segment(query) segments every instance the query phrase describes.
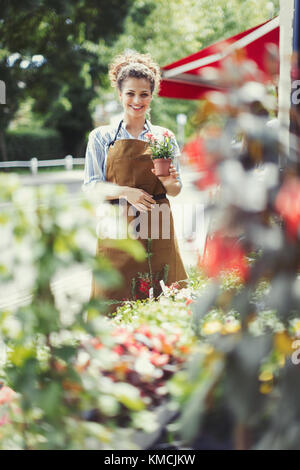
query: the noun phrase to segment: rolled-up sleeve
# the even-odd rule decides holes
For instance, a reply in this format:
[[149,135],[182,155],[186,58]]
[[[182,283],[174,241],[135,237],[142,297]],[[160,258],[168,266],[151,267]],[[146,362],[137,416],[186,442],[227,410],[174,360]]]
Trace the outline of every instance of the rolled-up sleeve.
[[87,146],[85,158],[84,178],[84,182],[82,187],[83,191],[84,191],[92,187],[94,182],[101,181],[105,181],[105,163],[106,149],[105,142],[100,134],[99,130],[96,129],[90,133]]

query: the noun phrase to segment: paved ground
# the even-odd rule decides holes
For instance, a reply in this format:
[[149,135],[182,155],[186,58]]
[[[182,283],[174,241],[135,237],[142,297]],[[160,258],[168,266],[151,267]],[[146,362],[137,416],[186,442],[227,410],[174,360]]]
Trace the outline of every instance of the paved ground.
[[[175,198],[170,197],[176,232],[181,253],[184,263],[186,267],[192,266],[197,263],[197,250],[203,247],[205,235],[205,223],[202,202],[206,195],[195,190],[192,182],[195,176],[194,172],[187,168],[182,167],[182,174],[183,188],[180,194]],[[59,274],[52,284],[58,306],[63,310],[65,302],[68,302],[68,309],[72,308],[72,303],[66,297],[74,298],[73,306],[75,312],[78,301],[87,299],[90,293],[91,273],[87,270],[80,267],[74,267],[66,273]],[[73,170],[73,171],[41,173],[35,176],[28,175],[22,175],[20,178],[23,185],[26,186],[50,184],[65,184],[71,196],[80,194],[83,177],[83,170]],[[26,288],[22,288],[22,282],[20,285],[0,286],[0,309],[13,309],[23,304],[29,303],[31,297]],[[197,213],[198,234],[198,238],[193,240],[193,232],[196,228],[195,221],[193,214]]]

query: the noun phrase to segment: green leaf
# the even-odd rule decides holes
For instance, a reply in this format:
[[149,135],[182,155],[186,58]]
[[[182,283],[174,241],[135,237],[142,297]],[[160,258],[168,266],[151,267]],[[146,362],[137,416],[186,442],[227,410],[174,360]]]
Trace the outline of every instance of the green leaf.
[[1,214],[0,215],[0,224],[3,225],[7,224],[9,222],[9,218],[8,214],[3,213]]
[[133,386],[129,384],[125,383],[117,383],[115,387],[114,393],[119,402],[121,403],[129,409],[135,411],[140,411],[144,409],[145,405],[141,399],[139,390]]
[[40,407],[44,412],[46,416],[54,418],[57,414],[60,407],[60,403],[62,398],[63,392],[61,387],[59,383],[55,382],[51,382],[46,388],[38,392],[37,401]]
[[75,346],[62,346],[64,347],[54,348],[53,349],[53,354],[59,358],[67,362],[73,357],[76,355],[77,347]]
[[8,351],[7,356],[9,361],[13,364],[18,367],[22,367],[26,361],[30,358],[34,358],[36,354],[36,353],[35,349],[31,346],[30,347],[21,345],[16,345],[12,350]]
[[111,267],[111,264],[106,260],[99,258],[93,261],[93,274],[95,281],[101,285],[104,289],[109,288],[116,288],[122,285],[123,278],[119,272]]
[[121,250],[126,252],[132,256],[136,261],[144,261],[146,258],[146,252],[142,244],[137,240],[130,239],[128,238],[129,239],[124,239],[106,240],[103,242],[106,246],[110,246]]

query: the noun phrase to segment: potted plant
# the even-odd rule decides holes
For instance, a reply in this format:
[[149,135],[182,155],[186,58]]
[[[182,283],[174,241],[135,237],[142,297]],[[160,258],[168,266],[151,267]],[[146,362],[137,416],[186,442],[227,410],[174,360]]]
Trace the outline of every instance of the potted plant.
[[159,140],[150,133],[146,133],[146,137],[149,143],[149,145],[152,151],[152,155],[151,157],[153,161],[156,176],[169,176],[169,171],[170,165],[174,158],[173,151],[173,147],[171,143],[171,139],[175,136],[170,132],[166,130],[163,134],[163,139]]

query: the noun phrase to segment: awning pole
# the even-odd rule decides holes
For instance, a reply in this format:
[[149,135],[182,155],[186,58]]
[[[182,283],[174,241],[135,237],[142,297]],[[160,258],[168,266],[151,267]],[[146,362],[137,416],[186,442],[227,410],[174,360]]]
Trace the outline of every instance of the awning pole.
[[280,72],[278,92],[279,110],[278,116],[280,127],[280,139],[282,147],[279,157],[279,166],[281,171],[286,167],[286,155],[288,155],[290,150],[290,134],[289,130],[290,126],[291,89],[291,58],[293,46],[293,29],[294,7],[294,0],[280,0]]
[[293,149],[291,149],[292,159],[297,162],[297,170],[300,175],[300,163],[299,154],[300,148],[299,144],[300,132],[300,104],[299,93],[298,91],[300,87],[299,85],[300,75],[299,71],[300,67],[300,60],[299,56],[300,48],[300,29],[299,25],[300,19],[300,0],[295,0],[294,5],[293,32],[293,61],[292,82],[292,86],[291,113],[290,132],[296,137],[292,137],[293,141]]

